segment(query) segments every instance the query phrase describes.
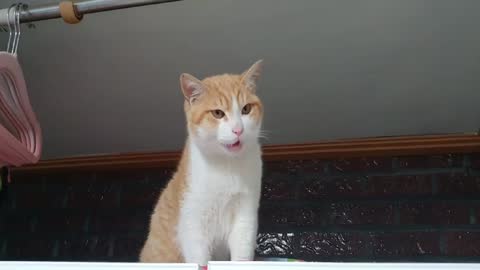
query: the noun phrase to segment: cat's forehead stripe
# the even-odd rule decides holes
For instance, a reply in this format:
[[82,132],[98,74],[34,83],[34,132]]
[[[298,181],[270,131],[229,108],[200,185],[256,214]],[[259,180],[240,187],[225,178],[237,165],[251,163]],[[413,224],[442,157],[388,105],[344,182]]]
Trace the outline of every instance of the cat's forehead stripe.
[[232,111],[235,115],[236,114],[239,112],[239,102],[238,98],[235,97],[235,95],[232,95],[232,100],[233,102]]
[[218,92],[214,94],[218,96],[218,99],[216,99],[220,102],[221,106],[223,106],[227,108],[230,108],[230,102],[229,98],[225,95],[226,94],[219,91],[215,91]]
[[240,97],[241,95],[241,91],[237,90],[236,92],[238,92],[236,94],[237,102],[240,102],[241,101]]

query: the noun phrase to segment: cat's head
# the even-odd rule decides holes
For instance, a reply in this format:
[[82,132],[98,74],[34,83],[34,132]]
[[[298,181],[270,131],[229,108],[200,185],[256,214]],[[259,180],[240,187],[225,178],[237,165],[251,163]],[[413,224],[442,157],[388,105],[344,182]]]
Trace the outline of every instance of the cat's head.
[[188,74],[181,74],[180,79],[181,88],[185,99],[184,107],[186,115],[189,135],[196,145],[211,154],[225,154],[233,156],[241,155],[245,150],[254,145],[258,144],[263,116],[263,108],[260,100],[256,93],[256,83],[262,68],[262,60],[259,60],[243,73],[238,75],[227,74],[214,76],[199,80]]

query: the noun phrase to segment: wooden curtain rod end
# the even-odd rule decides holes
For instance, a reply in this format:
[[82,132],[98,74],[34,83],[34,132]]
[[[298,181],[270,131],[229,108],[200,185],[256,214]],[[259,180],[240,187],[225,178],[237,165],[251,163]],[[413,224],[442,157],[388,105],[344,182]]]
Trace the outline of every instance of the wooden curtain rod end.
[[71,1],[61,1],[59,5],[60,14],[64,21],[69,24],[75,24],[79,23],[82,19],[84,15],[79,14],[76,9],[74,3]]

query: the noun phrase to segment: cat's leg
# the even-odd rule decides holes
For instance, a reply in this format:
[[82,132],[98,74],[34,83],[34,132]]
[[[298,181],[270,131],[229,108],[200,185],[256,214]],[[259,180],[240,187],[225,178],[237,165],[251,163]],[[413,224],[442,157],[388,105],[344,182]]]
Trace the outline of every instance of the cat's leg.
[[256,199],[250,198],[243,199],[238,206],[238,208],[234,214],[233,224],[229,235],[228,242],[232,262],[233,261],[252,261],[254,258],[254,253],[256,246],[256,242],[258,223],[258,204]]
[[195,263],[205,267],[210,259],[211,261],[211,238],[209,238],[208,225],[202,218],[201,210],[196,212],[182,213],[179,220],[177,238],[185,263]]
[[219,242],[221,243],[217,243],[213,249],[212,256],[212,260],[215,261],[229,261],[230,259],[229,247],[228,246],[226,242],[220,241]]

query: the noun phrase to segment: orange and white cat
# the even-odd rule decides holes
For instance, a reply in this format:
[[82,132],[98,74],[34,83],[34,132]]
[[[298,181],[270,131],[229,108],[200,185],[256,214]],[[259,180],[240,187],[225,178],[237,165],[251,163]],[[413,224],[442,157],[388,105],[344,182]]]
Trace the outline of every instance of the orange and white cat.
[[204,266],[208,261],[219,260],[253,260],[256,241],[258,223],[257,219],[261,187],[262,164],[259,140],[263,115],[262,103],[256,93],[256,83],[261,71],[262,61],[258,61],[246,71],[239,75],[226,74],[209,77],[201,81],[188,74],[181,74],[180,85],[185,98],[184,107],[189,135],[177,170],[170,182],[162,193],[151,217],[149,234],[140,255],[140,262],[181,262],[194,263]]

